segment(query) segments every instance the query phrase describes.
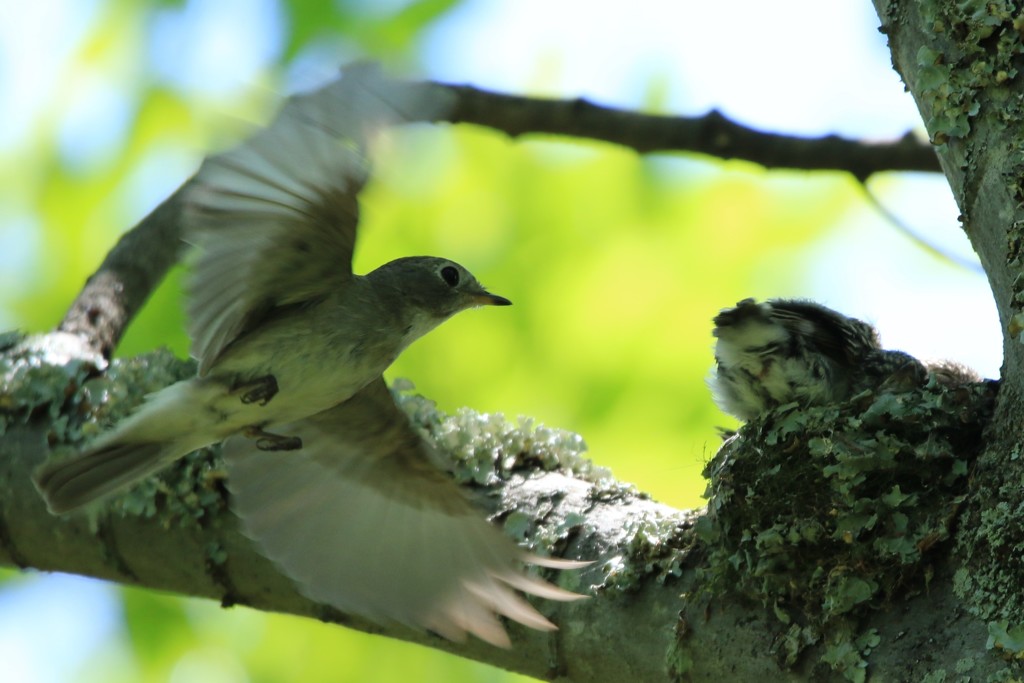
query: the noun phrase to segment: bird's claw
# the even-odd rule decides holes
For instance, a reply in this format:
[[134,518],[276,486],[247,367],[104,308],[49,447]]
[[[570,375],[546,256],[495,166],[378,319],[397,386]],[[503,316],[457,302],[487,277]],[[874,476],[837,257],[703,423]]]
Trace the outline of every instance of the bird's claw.
[[244,392],[241,395],[241,403],[246,404],[257,403],[261,406],[265,406],[278,393],[279,389],[276,378],[272,375],[267,375],[244,384],[238,387],[238,391]]
[[256,441],[256,446],[259,450],[268,451],[285,451],[301,449],[303,444],[301,438],[294,436],[284,436],[267,432],[258,427],[250,427],[242,431],[245,436]]
[[283,451],[298,450],[302,448],[302,440],[298,437],[285,437],[272,434],[273,438],[264,438],[257,439],[256,444],[257,448],[264,451]]

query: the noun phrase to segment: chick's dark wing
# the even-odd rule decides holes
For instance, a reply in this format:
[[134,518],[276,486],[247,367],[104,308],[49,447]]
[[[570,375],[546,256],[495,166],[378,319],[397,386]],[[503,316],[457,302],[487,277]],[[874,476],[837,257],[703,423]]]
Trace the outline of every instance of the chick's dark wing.
[[380,622],[398,622],[460,640],[469,632],[490,643],[507,647],[509,640],[496,615],[503,615],[533,628],[547,630],[555,627],[513,590],[564,601],[581,597],[523,573],[523,561],[566,569],[587,564],[531,557],[491,525],[463,497],[457,485],[431,464],[428,444],[421,439],[379,379],[345,403],[306,420],[277,428],[280,432],[301,437],[304,447],[292,452],[264,452],[242,437],[232,437],[224,447],[234,508],[241,519],[244,531],[310,598]]
[[778,299],[768,301],[770,316],[774,321],[784,326],[802,342],[842,365],[847,365],[856,361],[860,351],[867,348],[881,348],[877,332],[870,324],[844,315],[836,311],[811,301]]

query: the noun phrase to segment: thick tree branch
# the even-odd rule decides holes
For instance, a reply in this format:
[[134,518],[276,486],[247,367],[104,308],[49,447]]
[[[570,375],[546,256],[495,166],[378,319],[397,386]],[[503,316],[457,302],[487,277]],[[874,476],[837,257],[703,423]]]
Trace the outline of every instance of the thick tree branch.
[[[597,683],[606,681],[849,680],[869,654],[872,666],[898,680],[920,680],[924,673],[971,655],[980,659],[974,673],[993,670],[980,662],[985,652],[985,625],[957,610],[943,553],[933,551],[926,564],[934,575],[926,590],[892,610],[862,609],[861,620],[839,630],[783,624],[777,614],[799,603],[771,604],[779,596],[733,598],[731,585],[704,592],[723,576],[714,559],[729,544],[709,537],[708,529],[728,531],[721,521],[759,513],[759,489],[738,468],[760,457],[775,459],[751,470],[790,482],[794,497],[819,498],[818,485],[803,494],[804,477],[791,478],[771,462],[786,463],[808,438],[801,434],[769,455],[762,436],[771,432],[770,423],[746,432],[750,450],[739,441],[715,461],[713,511],[677,511],[654,502],[581,458],[579,440],[563,431],[515,427],[491,416],[462,413],[453,417],[438,416],[428,402],[408,396],[402,402],[413,421],[441,435],[455,431],[471,443],[449,454],[452,470],[464,480],[490,482],[470,487],[480,506],[520,542],[541,553],[596,560],[590,568],[546,576],[591,599],[575,603],[535,602],[561,630],[547,634],[508,624],[514,646],[506,651],[475,640],[460,645],[402,627],[377,625],[310,603],[240,532],[229,508],[217,449],[195,453],[97,511],[95,517],[59,518],[49,514],[30,482],[30,473],[54,447],[74,447],[107,420],[129,412],[145,394],[194,372],[194,367],[163,352],[113,362],[106,373],[94,376],[88,363],[48,364],[38,352],[17,349],[0,356],[0,430],[0,481],[6,482],[0,502],[0,565],[75,573],[271,611],[297,614],[422,644],[543,679]],[[957,629],[958,647],[920,660],[939,625]],[[976,393],[926,393],[934,400],[952,400],[969,417]],[[750,585],[772,580],[780,565],[765,573],[762,563],[758,572],[742,579]],[[844,557],[836,557],[831,573],[826,553],[826,574],[850,572]],[[938,495],[915,494],[942,508],[949,502],[938,488]],[[907,427],[919,434],[930,430],[914,416]],[[792,546],[798,557],[811,549],[805,538]],[[799,597],[810,586],[782,583]],[[850,545],[851,552],[872,554],[869,546]],[[843,517],[817,516],[825,525]],[[836,543],[826,534],[821,550]],[[758,562],[757,555],[740,548],[744,556]],[[878,405],[900,405],[880,396]]]
[[[325,609],[298,595],[293,585],[240,533],[229,507],[217,450],[196,453],[102,508],[92,521],[83,515],[61,518],[49,514],[30,482],[30,474],[56,443],[76,442],[105,419],[129,411],[145,393],[194,372],[194,366],[162,352],[126,361],[114,361],[106,374],[91,377],[87,364],[47,365],[36,352],[15,350],[0,358],[3,400],[0,423],[6,435],[0,443],[0,480],[7,482],[0,506],[0,565],[75,573],[267,610],[298,614],[419,643],[541,678],[588,681],[667,680],[666,655],[674,641],[674,626],[682,603],[672,606],[679,591],[657,583],[679,581],[694,515],[669,509],[621,485],[577,456],[579,440],[569,434],[515,428],[484,417],[462,415],[461,420],[479,419],[480,437],[488,440],[456,469],[478,468],[471,476],[495,483],[485,488],[473,487],[474,497],[515,535],[540,553],[593,558],[599,562],[582,572],[555,572],[546,577],[594,598],[574,603],[537,602],[538,607],[562,628],[552,635],[509,624],[514,646],[508,651],[474,640],[460,644],[398,626],[382,626]],[[410,411],[437,427],[427,402],[405,398]],[[662,536],[678,543],[656,549],[657,563],[643,539]],[[636,637],[630,642],[618,639],[623,627]],[[58,429],[49,419],[59,413],[66,416]],[[607,647],[611,638],[621,642],[613,654]],[[515,464],[509,465],[510,449],[517,449]],[[658,604],[670,595],[668,607]]]
[[[1020,517],[1024,504],[1019,458],[1024,438],[1024,336],[1024,179],[1024,100],[1020,99],[1024,44],[1019,4],[1008,3],[873,0],[890,43],[894,65],[915,98],[932,139],[940,143],[936,152],[960,209],[963,226],[986,271],[1004,332],[1002,386],[991,426],[985,433],[983,450],[972,476],[972,494],[958,520],[956,559],[963,564],[954,575],[955,594],[978,621],[988,625],[991,644],[1019,660],[1024,649],[1010,637],[1024,621],[1024,568],[1020,551],[1024,544]],[[953,631],[946,629],[936,635],[940,642]]]

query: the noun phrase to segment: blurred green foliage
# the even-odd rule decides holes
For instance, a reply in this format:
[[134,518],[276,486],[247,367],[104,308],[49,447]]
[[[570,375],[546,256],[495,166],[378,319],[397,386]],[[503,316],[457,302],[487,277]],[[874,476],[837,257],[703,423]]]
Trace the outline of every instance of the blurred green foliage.
[[[709,318],[719,309],[747,296],[790,295],[801,292],[801,258],[811,241],[859,200],[855,184],[839,174],[766,173],[753,166],[667,155],[645,157],[604,144],[529,136],[517,142],[478,127],[419,126],[392,134],[381,148],[375,179],[363,196],[364,224],[356,256],[356,272],[365,272],[394,257],[415,254],[445,255],[468,266],[490,289],[514,300],[512,308],[478,310],[457,317],[407,351],[387,374],[409,378],[446,411],[461,406],[533,419],[583,434],[596,461],[669,505],[701,505],[701,470],[718,445],[715,425],[735,426],[713,406],[703,381],[712,362]],[[233,122],[266,119],[282,69],[312,46],[335,42],[343,52],[382,59],[393,65],[414,65],[417,36],[456,2],[448,0],[407,3],[390,14],[365,10],[369,3],[299,0],[282,3],[284,43],[264,82],[230,96],[188,93],[153,76],[142,57],[154,11],[179,12],[188,2],[105,0],[87,35],[67,54],[55,89],[31,135],[0,159],[0,243],[17,247],[0,268],[0,322],[38,332],[52,328],[115,240],[192,172],[205,149],[222,147],[245,134]],[[432,651],[294,618],[220,608],[212,603],[124,590],[124,638],[99,650],[82,673],[83,681],[512,681],[518,677]],[[73,163],[60,139],[63,91],[80,82],[115,86],[130,104],[123,136],[106,152]],[[155,294],[130,329],[118,353],[131,356],[164,345],[183,355],[188,351],[181,304],[182,269],[176,269]]]

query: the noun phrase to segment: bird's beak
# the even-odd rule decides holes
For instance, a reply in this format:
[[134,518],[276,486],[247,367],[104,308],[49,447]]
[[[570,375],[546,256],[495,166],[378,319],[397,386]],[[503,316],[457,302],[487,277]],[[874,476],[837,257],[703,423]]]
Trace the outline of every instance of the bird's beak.
[[513,304],[509,299],[484,291],[471,293],[470,297],[474,304],[478,306],[488,305],[499,306],[505,306]]

